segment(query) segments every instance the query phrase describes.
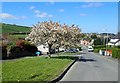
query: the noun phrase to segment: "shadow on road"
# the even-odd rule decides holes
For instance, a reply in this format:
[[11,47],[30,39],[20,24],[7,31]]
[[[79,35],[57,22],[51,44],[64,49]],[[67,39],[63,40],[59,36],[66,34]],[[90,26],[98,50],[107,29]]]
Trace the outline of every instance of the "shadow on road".
[[82,52],[79,54],[87,54],[83,52]]
[[79,59],[76,61],[87,62],[93,62],[97,61],[93,59],[89,59],[81,58],[83,59]]

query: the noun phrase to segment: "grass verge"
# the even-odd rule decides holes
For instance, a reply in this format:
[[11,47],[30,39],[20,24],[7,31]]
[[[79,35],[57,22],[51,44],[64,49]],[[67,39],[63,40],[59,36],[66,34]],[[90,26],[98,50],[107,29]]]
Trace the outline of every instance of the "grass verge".
[[72,57],[74,56],[69,56],[65,57],[67,56],[61,58],[60,55],[57,59],[57,57],[53,58],[55,57],[50,58],[44,57],[39,57],[27,58],[23,58],[15,60],[5,61],[2,63],[2,81],[49,81],[55,78],[61,74],[64,70],[73,60],[73,58]]

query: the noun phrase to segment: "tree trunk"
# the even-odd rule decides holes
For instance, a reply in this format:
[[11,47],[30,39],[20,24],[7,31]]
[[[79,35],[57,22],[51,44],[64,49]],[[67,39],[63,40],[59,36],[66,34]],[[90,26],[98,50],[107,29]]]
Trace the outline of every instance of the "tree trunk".
[[49,50],[48,55],[50,58],[51,56],[51,50],[52,44],[48,44],[48,50],[49,48],[48,52]]
[[58,49],[58,53],[57,53],[59,57],[59,47],[56,49]]

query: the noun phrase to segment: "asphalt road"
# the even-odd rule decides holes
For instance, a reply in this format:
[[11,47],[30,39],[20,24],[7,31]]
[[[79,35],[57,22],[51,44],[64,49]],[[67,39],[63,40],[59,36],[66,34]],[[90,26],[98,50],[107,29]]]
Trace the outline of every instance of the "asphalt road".
[[101,55],[90,52],[87,52],[86,47],[83,47],[83,53],[82,55],[83,59],[81,59],[76,62],[75,63],[68,71],[65,75],[60,81],[118,81],[118,64],[117,60],[111,59],[104,56],[99,56]]

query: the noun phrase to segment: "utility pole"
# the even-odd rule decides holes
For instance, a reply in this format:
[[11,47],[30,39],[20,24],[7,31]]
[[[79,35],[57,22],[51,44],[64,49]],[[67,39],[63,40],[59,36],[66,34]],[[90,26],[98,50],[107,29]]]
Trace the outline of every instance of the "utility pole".
[[107,55],[107,49],[108,37],[108,33],[105,35],[107,35],[106,40],[106,57]]

